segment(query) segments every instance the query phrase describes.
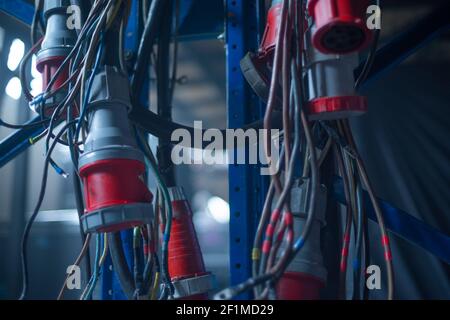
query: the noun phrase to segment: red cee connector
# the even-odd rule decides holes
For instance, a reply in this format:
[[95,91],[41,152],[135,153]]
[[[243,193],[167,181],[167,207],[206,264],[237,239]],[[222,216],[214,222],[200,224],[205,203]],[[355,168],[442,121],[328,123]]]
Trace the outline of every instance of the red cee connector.
[[282,277],[279,281],[277,285],[277,295],[280,300],[320,300],[320,291],[326,284],[320,279],[316,277],[304,273],[294,272],[285,272]]
[[[36,56],[36,68],[42,75],[42,91],[46,90],[51,80],[54,76],[75,45],[77,38],[77,34],[75,29],[70,29],[67,24],[69,17],[68,8],[71,4],[71,0],[59,0],[57,1],[43,1],[43,17],[45,20],[45,30],[44,37],[42,41],[40,49]],[[35,100],[32,105],[32,109],[37,112],[40,112],[44,106],[47,108],[46,115],[52,114],[54,107],[60,103],[62,99],[66,96],[67,92],[64,90],[44,101]],[[68,65],[60,71],[49,91],[54,91],[60,88],[67,81],[69,73],[69,66]]]
[[[112,207],[142,203],[152,203],[153,196],[143,181],[142,177],[145,171],[145,166],[141,161],[129,159],[108,159],[106,160],[100,160],[86,165],[80,168],[80,175],[83,181],[86,206],[86,212],[93,212]],[[131,228],[142,224],[141,220],[112,224],[98,230],[98,232],[114,232]]]
[[272,56],[274,50],[276,45],[277,37],[280,24],[281,15],[282,7],[282,2],[278,3],[274,3],[269,10],[267,16],[267,21],[261,44],[259,50],[259,58],[264,60]]
[[315,25],[313,37],[313,44],[319,51],[329,54],[344,54],[359,51],[363,49],[370,43],[372,36],[371,31],[367,28],[366,13],[369,4],[369,0],[309,0],[308,7],[309,14],[314,20]]
[[343,119],[360,115],[366,113],[368,109],[368,101],[366,96],[354,96],[321,97],[320,97],[310,101],[307,105],[308,112],[310,120],[328,120]]
[[169,248],[168,267],[170,276],[176,291],[175,298],[185,300],[204,300],[208,299],[208,291],[212,289],[211,274],[206,272],[204,262],[192,219],[192,211],[189,202],[187,201],[182,188],[170,188],[172,204],[173,214],[170,240],[169,243]]
[[[58,69],[59,69],[66,57],[64,56],[56,56],[52,57],[47,57],[44,59],[36,61],[36,68],[42,75],[42,90],[45,90]],[[68,64],[59,74],[49,91],[53,91],[59,88],[67,81],[68,77],[69,69]]]

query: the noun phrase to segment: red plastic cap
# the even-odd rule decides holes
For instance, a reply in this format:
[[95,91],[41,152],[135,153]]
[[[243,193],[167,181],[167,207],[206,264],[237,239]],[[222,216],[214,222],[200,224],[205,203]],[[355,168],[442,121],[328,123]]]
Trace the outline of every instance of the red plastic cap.
[[307,106],[309,118],[311,120],[334,120],[347,118],[361,115],[367,112],[368,108],[368,104],[367,97],[361,96],[342,96],[340,97],[325,97],[317,98],[309,102]]
[[110,159],[108,160],[100,160],[87,165],[80,169],[80,175],[83,181],[86,204],[86,211],[91,212],[100,209],[118,205],[138,203],[151,203],[154,198],[142,179],[145,169],[144,164],[140,161],[128,159]]
[[309,14],[314,19],[316,28],[313,37],[313,45],[320,51],[327,54],[345,54],[363,50],[371,41],[372,37],[372,32],[367,28],[366,19],[366,12],[369,5],[369,0],[310,0],[308,8]]
[[[40,60],[36,62],[36,68],[42,75],[42,86],[43,86],[42,90],[45,90],[51,80],[56,73],[56,72],[62,64],[66,57],[62,56],[56,56]],[[69,72],[69,66],[66,66],[60,73],[55,81],[53,85],[50,89],[55,90],[59,88],[67,81]]]
[[[145,169],[144,164],[140,161],[128,159],[110,159],[108,160],[100,160],[84,166],[80,170],[80,176],[83,182],[87,214],[100,209],[122,205],[141,203],[152,203],[153,196],[142,179]],[[98,232],[114,232],[132,228],[143,224],[143,221],[124,221],[124,222],[98,229]]]
[[313,276],[307,274],[294,272],[286,272],[279,281],[277,285],[277,295],[280,300],[320,300],[320,291],[324,286],[324,282],[321,280]]
[[271,55],[276,45],[277,37],[279,31],[282,9],[282,3],[274,5],[269,9],[267,17],[267,21],[262,41],[259,51],[261,56],[266,57]]
[[[192,220],[192,212],[189,203],[186,201],[181,200],[172,202],[173,214],[171,234],[169,245],[168,269],[172,280],[179,280],[197,277],[198,276],[206,275],[204,263],[201,251]],[[207,299],[207,295],[200,294],[195,296],[182,298],[197,300]]]
[[190,207],[187,201],[173,201],[172,203],[173,215],[170,241],[169,242],[169,257],[168,262],[169,272],[173,280],[187,278],[206,273],[200,248],[192,220],[192,216]]

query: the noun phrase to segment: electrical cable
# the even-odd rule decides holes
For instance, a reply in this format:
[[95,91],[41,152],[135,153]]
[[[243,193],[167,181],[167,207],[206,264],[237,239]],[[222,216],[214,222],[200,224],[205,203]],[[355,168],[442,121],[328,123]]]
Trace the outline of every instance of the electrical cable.
[[[289,4],[288,5],[289,0],[283,0],[280,20],[280,24],[277,36],[275,51],[274,55],[273,68],[270,85],[269,94],[267,105],[263,123],[265,131],[265,140],[264,148],[268,162],[270,164],[271,156],[271,146],[269,134],[271,130],[272,126],[272,113],[275,106],[275,102],[277,94],[278,84],[279,71],[281,67],[283,55],[282,50],[285,31],[287,27],[286,22],[288,14]],[[281,193],[281,183],[277,174],[270,177],[275,180],[275,186],[277,193]]]
[[157,34],[157,27],[162,16],[160,12],[162,5],[168,1],[158,0],[152,0],[150,6],[146,22],[139,46],[136,60],[133,71],[131,82],[131,91],[134,96],[134,100],[138,100],[140,95],[147,71],[147,66],[149,65],[150,53]]
[[122,289],[124,293],[128,300],[133,300],[135,291],[136,290],[133,277],[129,269],[122,246],[122,242],[120,232],[110,233],[108,235],[109,250],[114,270],[117,276]]
[[377,219],[381,234],[381,242],[384,252],[384,257],[386,265],[387,271],[387,277],[388,289],[387,300],[393,300],[394,296],[394,272],[393,268],[392,255],[390,245],[389,237],[386,230],[382,213],[381,209],[379,205],[378,201],[375,196],[369,179],[366,170],[362,161],[358,155],[356,159],[358,170],[361,176],[361,179],[365,186],[369,194]]
[[22,238],[21,251],[22,273],[22,281],[23,281],[21,294],[19,300],[25,300],[28,293],[29,276],[28,271],[27,248],[28,240],[31,229],[36,218],[38,214],[44,198],[46,189],[48,173],[49,160],[52,153],[58,142],[57,138],[58,139],[62,136],[69,126],[73,125],[75,123],[73,122],[66,124],[60,131],[56,136],[56,140],[53,142],[48,151],[44,163],[44,167],[41,185],[37,203],[31,216],[26,225]]
[[[381,31],[381,29],[376,29],[374,32],[374,39],[372,43],[370,51],[367,59],[362,70],[355,83],[355,87],[357,91],[360,87],[361,85],[366,80],[371,70],[375,60],[376,56],[376,52],[378,47]],[[376,0],[376,4],[381,12],[380,0]]]
[[0,120],[0,126],[2,126],[9,129],[17,129],[32,128],[39,127],[48,123],[49,121],[49,119],[47,119],[40,121],[28,124],[24,124],[20,125],[12,124],[8,123],[1,119]]
[[96,236],[96,250],[94,264],[94,271],[85,289],[82,293],[80,300],[88,300],[92,299],[92,295],[97,283],[99,276],[101,268],[100,262],[101,256],[102,234],[98,233]]
[[141,233],[139,227],[135,227],[133,231],[133,272],[135,289],[134,296],[134,300],[139,300],[143,293],[144,281],[143,270],[142,266],[143,262],[142,260],[141,241]]
[[[129,119],[137,126],[144,131],[151,134],[156,137],[170,141],[173,144],[178,144],[185,147],[197,149],[199,147],[192,144],[188,144],[185,140],[176,141],[172,141],[172,135],[175,130],[184,130],[193,136],[197,134],[203,135],[208,129],[201,130],[170,121],[159,116],[155,113],[147,109],[134,100],[133,107],[129,114]],[[272,116],[272,120],[273,128],[282,128],[282,115],[280,111],[275,111]],[[239,128],[245,131],[249,129],[254,129],[256,130],[263,129],[263,120],[259,120],[243,126]],[[202,148],[206,148],[211,142],[203,142]],[[226,129],[219,130],[222,134],[226,134]],[[223,150],[227,149],[226,143],[223,144]]]
[[354,274],[353,278],[354,284],[353,300],[361,300],[360,290],[361,292],[361,275],[363,272],[361,259],[362,257],[362,251],[364,227],[364,202],[361,185],[359,181],[358,181],[356,189],[357,201],[357,210],[358,214],[355,246],[355,256],[353,262],[353,266]]
[[[293,97],[292,102],[294,106],[294,115],[293,119],[295,130],[295,134],[294,145],[292,151],[292,157],[286,165],[286,174],[285,185],[276,205],[276,211],[280,211],[286,201],[287,204],[283,219],[284,224],[279,226],[279,230],[276,236],[277,242],[270,252],[269,261],[275,259],[278,250],[281,245],[281,238],[287,230],[286,239],[286,247],[282,256],[278,262],[278,268],[275,268],[274,274],[280,275],[289,263],[293,240],[294,235],[293,230],[293,217],[290,208],[290,193],[294,180],[294,168],[300,153],[301,133],[300,127],[303,98],[303,91],[301,88],[301,83],[298,75],[302,73],[300,62],[295,55],[292,55],[290,73],[292,80],[291,94],[284,89],[283,100],[287,104],[290,100],[286,95]],[[299,39],[303,38],[303,24],[299,24],[298,20],[303,21],[303,17],[299,12],[296,1],[290,1],[289,13],[295,12],[295,17],[290,18],[294,21],[296,27],[295,29],[297,33],[294,38]],[[290,119],[288,107],[284,105],[284,120],[285,148],[288,142],[286,138],[286,132],[290,131],[288,119]],[[276,276],[272,282],[268,284],[266,291],[268,295],[272,289],[270,286],[275,284]],[[300,44],[296,44],[297,54],[302,50],[302,42],[300,40]],[[286,32],[289,33],[292,27],[288,19]],[[291,60],[291,56],[285,54],[283,58]],[[271,263],[267,267],[267,271],[270,271]],[[303,7],[303,2],[299,2],[302,9]],[[290,50],[288,45],[284,50]],[[289,85],[288,81],[284,80],[285,84]],[[290,42],[290,37],[285,39]],[[283,66],[286,64],[283,60]]]
[[166,298],[165,297],[173,295],[174,290],[169,273],[168,268],[168,245],[169,245],[173,214],[169,191],[162,178],[159,173],[158,168],[156,164],[156,160],[146,140],[142,133],[138,131],[137,136],[144,154],[149,161],[152,172],[157,180],[159,186],[164,199],[165,207],[166,205],[167,215],[164,227],[163,240],[163,244],[161,250],[161,268],[163,279],[165,283],[162,292],[162,297]]
[[28,83],[26,79],[26,67],[28,62],[33,55],[37,52],[43,41],[43,37],[37,41],[37,42],[33,44],[32,48],[28,51],[22,59],[19,66],[19,78],[21,83],[22,91],[27,101],[32,101],[34,97],[33,97],[28,88]]
[[170,90],[169,97],[170,97],[169,104],[170,105],[172,105],[173,101],[175,88],[177,83],[178,60],[178,47],[179,47],[178,43],[180,12],[180,0],[174,0],[175,2],[175,12],[174,17],[175,21],[174,23],[175,27],[173,37],[173,57],[172,70]]
[[[244,282],[234,287],[225,289],[216,295],[220,299],[229,299],[249,289],[270,281],[269,285],[260,296],[261,297],[274,291],[270,288],[284,272],[285,269],[293,258],[303,246],[309,234],[311,228],[312,222],[315,218],[315,201],[318,190],[320,178],[317,166],[317,158],[311,132],[308,121],[304,112],[301,108],[303,101],[303,90],[300,89],[300,81],[298,78],[298,67],[294,60],[291,67],[292,69],[293,85],[296,116],[294,117],[299,120],[293,122],[297,124],[297,128],[296,136],[299,136],[300,131],[298,127],[301,123],[305,132],[306,142],[311,154],[310,158],[312,171],[311,176],[312,193],[309,199],[308,215],[305,227],[300,238],[295,243],[291,251],[288,246],[287,252],[283,255],[279,261],[265,273],[251,278]],[[289,179],[290,172],[286,175]],[[303,2],[300,7],[303,8]],[[288,186],[287,190],[291,190]],[[292,171],[293,166],[290,166]]]
[[38,28],[40,29],[41,33],[43,33],[43,28],[40,17],[42,13],[43,5],[44,4],[42,0],[35,0],[35,8],[34,12],[30,29],[31,31],[31,42],[34,46],[36,43]]
[[[170,65],[169,61],[170,53],[170,44],[173,14],[174,0],[169,0],[166,5],[162,8],[162,14],[170,18],[162,20],[159,30],[157,54],[156,74],[157,78],[157,104],[158,114],[162,117],[170,121],[172,118],[171,94],[170,73]],[[172,187],[176,186],[175,175],[175,169],[171,158],[172,148],[170,141],[162,139],[159,139],[157,151],[158,166],[163,180],[167,187]]]
[[[81,222],[81,219],[84,214],[84,206],[80,180],[76,170],[74,169],[72,176],[75,200],[77,211],[79,222],[80,237],[84,243],[87,237],[84,232]],[[86,279],[90,279],[91,275],[90,252],[89,248],[88,246],[85,260]]]
[[342,151],[335,144],[334,150],[339,173],[341,174],[343,181],[346,200],[348,204],[346,207],[346,214],[344,230],[342,239],[341,252],[340,262],[339,277],[339,298],[345,301],[346,295],[346,286],[347,264],[349,251],[352,216],[352,211],[350,203],[351,202],[350,198],[349,179],[348,174],[344,167],[344,163]]
[[[88,255],[88,251],[91,238],[91,234],[88,234],[86,237],[80,253],[75,262],[72,266],[79,266],[81,262],[82,259],[87,255]],[[67,287],[67,282],[71,274],[68,274],[62,286],[58,295],[57,300],[62,300],[65,291]]]
[[81,110],[78,122],[76,128],[74,136],[74,141],[77,143],[82,126],[88,107],[88,103],[90,98],[90,94],[95,77],[95,76],[99,69],[102,56],[104,49],[104,45],[101,39],[99,49],[97,53],[96,60],[88,82],[87,88],[84,96],[82,95],[83,102],[81,106]]

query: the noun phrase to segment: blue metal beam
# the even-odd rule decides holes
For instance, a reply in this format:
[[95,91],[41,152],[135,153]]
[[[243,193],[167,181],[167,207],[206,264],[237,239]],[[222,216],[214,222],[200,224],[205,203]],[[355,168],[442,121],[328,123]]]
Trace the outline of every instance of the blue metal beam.
[[9,15],[13,17],[23,23],[30,25],[32,21],[33,17],[34,10],[34,6],[26,1],[20,0],[0,0],[0,10]]
[[[203,39],[214,38],[223,33],[224,27],[224,6],[222,0],[181,0],[180,7],[180,26],[179,35],[182,40]],[[33,17],[34,6],[28,2],[23,0],[0,0],[0,11],[1,11],[13,17],[23,23],[30,25]]]
[[[258,46],[260,29],[258,9],[260,1],[256,0],[240,1],[228,0],[226,12],[227,72],[227,98],[228,128],[239,128],[250,122],[262,118],[264,109],[259,100],[247,84],[240,70],[240,61],[248,51],[254,51]],[[253,245],[253,240],[256,227],[262,207],[263,199],[266,190],[267,180],[261,176],[258,166],[240,165],[229,165],[229,196],[231,213],[230,222],[230,268],[231,284],[234,285],[243,282],[251,276],[251,253]],[[251,295],[247,293],[240,296],[239,299],[250,299]]]
[[[448,264],[450,264],[450,236],[440,231],[409,214],[380,199],[378,199],[382,211],[386,226],[388,230],[431,253]],[[332,195],[340,204],[347,205],[344,192],[343,182],[341,178],[337,177],[333,181]],[[367,212],[368,218],[377,223],[376,214],[370,200],[368,193],[364,191],[365,201],[365,207]]]

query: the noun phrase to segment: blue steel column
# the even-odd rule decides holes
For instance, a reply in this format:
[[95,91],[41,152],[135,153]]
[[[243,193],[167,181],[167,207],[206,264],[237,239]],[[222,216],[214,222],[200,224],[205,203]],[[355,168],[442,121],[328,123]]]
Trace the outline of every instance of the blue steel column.
[[[258,47],[260,30],[259,11],[261,1],[255,0],[227,0],[226,18],[227,82],[228,128],[238,128],[263,116],[263,108],[257,97],[251,91],[240,70],[240,61],[248,51],[255,52]],[[253,165],[233,165],[229,165],[229,196],[231,213],[230,222],[230,266],[231,284],[236,284],[246,280],[251,274],[251,254],[255,230],[262,207],[262,203],[266,188],[266,179],[260,175],[260,167]],[[240,296],[239,299],[250,299],[251,295],[247,293]]]

